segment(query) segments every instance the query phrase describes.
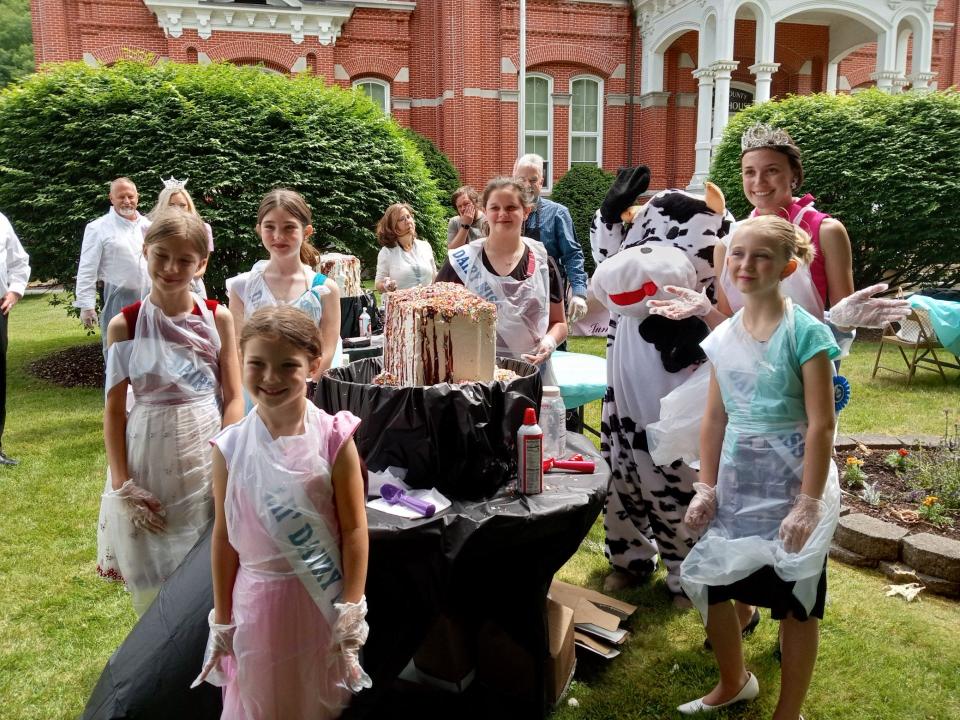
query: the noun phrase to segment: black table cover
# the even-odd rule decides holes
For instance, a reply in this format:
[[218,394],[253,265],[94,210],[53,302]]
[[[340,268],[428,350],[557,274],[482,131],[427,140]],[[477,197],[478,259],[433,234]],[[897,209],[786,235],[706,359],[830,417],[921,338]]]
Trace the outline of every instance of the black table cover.
[[[485,706],[506,708],[510,717],[539,718],[546,714],[543,669],[547,653],[545,598],[552,576],[576,550],[601,510],[610,471],[591,443],[581,435],[568,435],[568,448],[597,460],[598,470],[590,475],[548,473],[544,494],[524,497],[504,490],[494,497],[479,502],[455,501],[450,509],[430,519],[408,520],[369,509],[370,558],[366,592],[369,608],[370,633],[362,661],[373,680],[373,688],[357,695],[344,717],[386,718],[394,715],[393,681],[417,649],[436,616],[449,611],[475,619],[477,628],[485,621],[492,621],[537,661],[536,689],[525,697],[497,698],[495,693],[472,692],[470,716],[483,716]],[[107,663],[82,716],[85,720],[142,719],[212,720],[220,715],[220,690],[206,684],[192,691],[188,685],[199,674],[207,633],[206,617],[212,605],[209,531],[164,585],[158,597]],[[421,717],[432,717],[430,707],[423,707]]]

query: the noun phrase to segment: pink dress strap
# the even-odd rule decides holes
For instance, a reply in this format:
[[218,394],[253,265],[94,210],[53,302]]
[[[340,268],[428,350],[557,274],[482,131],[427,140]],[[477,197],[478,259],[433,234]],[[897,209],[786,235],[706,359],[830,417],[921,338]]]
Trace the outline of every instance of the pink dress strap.
[[816,253],[810,268],[811,276],[819,294],[826,308],[828,301],[828,288],[825,261],[821,248],[819,234],[822,221],[831,216],[818,210],[814,206],[814,197],[809,193],[793,203],[789,209],[788,219],[806,231],[811,237]]

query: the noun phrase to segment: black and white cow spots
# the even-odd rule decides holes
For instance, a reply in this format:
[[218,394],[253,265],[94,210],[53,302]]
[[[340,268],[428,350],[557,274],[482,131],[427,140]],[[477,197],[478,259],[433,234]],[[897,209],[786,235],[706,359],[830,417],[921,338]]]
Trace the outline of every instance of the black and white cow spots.
[[703,199],[677,189],[654,195],[632,225],[604,224],[597,215],[591,229],[591,243],[598,268],[593,280],[594,293],[611,311],[607,347],[608,389],[602,405],[601,452],[612,468],[605,507],[606,553],[613,566],[641,577],[651,574],[660,558],[668,571],[667,584],[671,592],[680,593],[679,566],[696,539],[689,534],[682,522],[698,474],[679,460],[667,466],[654,465],[647,448],[646,426],[659,419],[660,399],[687,379],[704,359],[699,343],[709,331],[699,318],[674,321],[647,313],[646,299],[668,296],[661,290],[664,284],[680,285],[713,295],[713,246],[729,229],[729,215],[712,211]]

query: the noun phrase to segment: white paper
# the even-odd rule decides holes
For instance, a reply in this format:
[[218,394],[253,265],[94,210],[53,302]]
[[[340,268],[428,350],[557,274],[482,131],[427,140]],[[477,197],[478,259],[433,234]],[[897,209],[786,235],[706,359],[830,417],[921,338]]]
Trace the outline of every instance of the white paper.
[[[433,504],[435,508],[435,516],[451,506],[451,501],[434,488],[430,489],[414,489],[406,491],[409,496]],[[382,498],[378,498],[368,502],[367,506],[374,509],[401,517],[413,519],[419,519],[424,517],[422,514],[399,503],[392,505]]]
[[368,472],[368,489],[367,493],[368,497],[381,497],[381,488],[384,483],[389,483],[401,488],[406,491],[411,490],[410,486],[406,485],[404,480],[408,469],[394,466],[388,466],[384,471],[372,471]]

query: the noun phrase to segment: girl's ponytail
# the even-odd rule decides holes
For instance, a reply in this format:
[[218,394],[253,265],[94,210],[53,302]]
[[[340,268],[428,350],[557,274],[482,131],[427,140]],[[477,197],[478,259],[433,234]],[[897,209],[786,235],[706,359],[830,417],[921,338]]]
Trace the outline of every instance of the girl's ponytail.
[[319,265],[320,257],[320,253],[312,244],[308,239],[304,238],[304,239],[300,247],[300,259],[301,263],[315,269]]

